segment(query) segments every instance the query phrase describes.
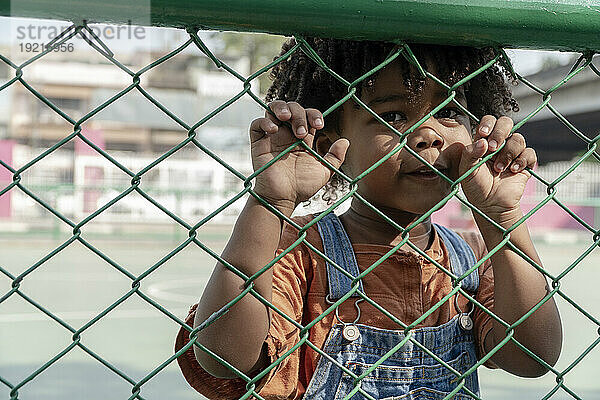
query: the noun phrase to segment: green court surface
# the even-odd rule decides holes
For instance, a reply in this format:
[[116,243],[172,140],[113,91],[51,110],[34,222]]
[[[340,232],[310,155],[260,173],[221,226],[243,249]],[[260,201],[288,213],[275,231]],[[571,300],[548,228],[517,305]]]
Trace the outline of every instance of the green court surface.
[[[131,289],[131,280],[79,243],[75,242],[23,279],[20,287],[23,292],[78,329]],[[173,345],[178,325],[135,294],[81,334],[81,342],[137,382],[173,354]],[[72,333],[14,294],[0,305],[0,376],[16,385],[70,344]],[[89,400],[112,399],[127,399],[131,394],[131,385],[80,349],[75,348],[19,390],[19,399],[84,399]],[[190,305],[197,301],[214,265],[214,260],[196,245],[191,244],[142,281],[141,290],[179,317],[184,319]],[[482,398],[492,400],[511,398],[526,399],[540,399],[554,387],[556,378],[552,373],[537,379],[520,379],[504,372],[479,368]],[[109,241],[99,239],[91,242],[112,259],[135,275],[139,275],[177,246],[172,240],[145,242]],[[596,249],[560,282],[562,290],[594,317],[600,317],[600,250]],[[564,328],[564,347],[557,369],[561,370],[567,367],[598,338],[598,327],[565,301],[558,298]],[[48,240],[4,240],[0,241],[0,265],[15,275],[20,274],[61,243]],[[201,398],[185,381],[174,362],[143,386],[140,394],[146,399],[196,399]],[[600,381],[598,377],[600,350],[598,345],[565,376],[565,384],[582,399],[600,399]],[[569,266],[590,245],[592,241],[558,245],[543,243],[536,244],[545,267],[551,274],[557,274]],[[231,227],[223,227],[205,243],[220,254]],[[11,280],[2,274],[0,278],[0,296],[11,290]],[[9,388],[0,383],[0,399],[10,399]],[[574,398],[560,389],[551,399],[569,399]]]

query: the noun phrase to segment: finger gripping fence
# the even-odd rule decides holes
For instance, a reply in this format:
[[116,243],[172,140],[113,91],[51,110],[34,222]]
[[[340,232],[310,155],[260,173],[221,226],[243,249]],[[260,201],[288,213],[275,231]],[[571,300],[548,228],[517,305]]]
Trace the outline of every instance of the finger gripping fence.
[[[481,399],[465,386],[466,378],[510,341],[549,370],[556,378],[556,384],[548,389],[544,399],[550,398],[560,390],[576,399],[582,398],[568,385],[568,375],[600,342],[600,321],[579,305],[561,289],[561,280],[600,244],[600,231],[569,209],[561,199],[560,183],[586,161],[600,162],[598,147],[600,135],[590,139],[569,122],[551,103],[553,93],[582,71],[589,70],[600,77],[600,70],[591,62],[595,52],[585,51],[566,76],[549,89],[540,88],[516,72],[503,48],[498,46],[493,59],[458,82],[450,85],[423,68],[408,44],[401,40],[394,40],[397,45],[381,64],[352,82],[348,81],[331,69],[301,35],[295,35],[296,43],[291,49],[246,78],[215,56],[193,27],[186,28],[188,39],[181,45],[136,72],[119,61],[109,47],[84,22],[72,25],[50,43],[47,49],[18,65],[0,53],[0,60],[10,67],[12,77],[0,87],[0,92],[18,82],[49,108],[72,126],[72,131],[45,151],[17,169],[0,159],[1,167],[12,173],[12,182],[0,189],[0,195],[20,190],[72,229],[72,236],[19,275],[11,274],[10,266],[0,265],[0,272],[12,282],[10,291],[1,294],[0,304],[10,298],[20,297],[71,333],[72,342],[21,381],[12,381],[0,376],[0,383],[10,389],[10,399],[18,399],[20,391],[25,385],[34,385],[34,379],[78,346],[113,373],[131,385],[130,399],[144,399],[144,385],[191,347],[195,345],[247,382],[245,394],[239,399],[262,398],[257,389],[260,380],[303,345],[326,357],[331,357],[309,340],[309,330],[351,296],[357,295],[395,323],[405,336],[376,363],[368,368],[360,375],[331,359],[353,382],[353,390],[344,398],[348,399],[357,393],[368,399],[374,399],[360,384],[378,366],[409,342],[432,357],[454,375],[455,389],[445,397],[450,400],[459,391]],[[549,181],[528,168],[534,180],[547,188],[547,196],[510,228],[505,229],[471,204],[460,191],[460,183],[477,168],[492,158],[502,147],[482,159],[466,173],[454,180],[435,168],[407,145],[407,137],[432,115],[451,103],[462,110],[476,123],[480,120],[456,100],[457,89],[498,62],[506,65],[515,79],[538,94],[540,98],[540,105],[513,126],[513,133],[542,110],[549,110],[570,132],[587,145],[587,150],[557,178]],[[297,52],[301,52],[347,87],[347,94],[322,114],[329,115],[350,99],[399,137],[398,146],[353,179],[337,169],[300,139],[261,168],[247,176],[231,166],[198,139],[196,130],[243,96],[248,96],[267,111],[271,112],[267,104],[253,91],[252,81]],[[21,283],[46,262],[76,241],[91,251],[131,281],[131,289],[98,314],[81,326],[73,326],[54,314],[21,288]],[[189,343],[137,381],[86,346],[85,333],[118,306],[134,296],[143,300],[189,332]],[[23,173],[75,138],[79,138],[131,179],[127,188],[80,221],[72,220],[53,207],[39,194],[21,182]],[[78,119],[74,119],[28,83],[26,67],[77,36],[84,37],[88,45],[130,77],[132,83]],[[86,225],[134,191],[188,231],[188,236],[168,254],[137,276],[103,253],[86,238]],[[188,246],[197,246],[246,282],[239,295],[194,328],[143,292],[144,279]],[[237,369],[229,362],[197,342],[197,334],[227,313],[243,296],[253,296],[298,329],[298,341],[268,367],[253,377]],[[180,127],[183,140],[137,172],[128,168],[84,135],[81,130],[91,118],[131,91],[137,91]],[[248,276],[225,260],[199,239],[197,233],[200,228],[243,196],[253,196],[267,208],[299,230],[298,239],[252,276]],[[161,204],[141,187],[146,174],[177,151],[191,143],[243,182],[243,189],[222,205],[192,225]],[[352,280],[352,290],[336,301],[318,318],[303,325],[284,313],[257,292],[254,281],[300,244],[305,245]],[[211,60],[216,67],[232,75],[243,84],[240,92],[190,126],[142,87],[142,75],[179,54],[185,49],[199,51]],[[300,226],[254,192],[253,179],[283,157],[300,146],[341,177],[350,186],[348,191],[305,226]],[[402,234],[402,241],[357,276],[351,275],[305,239],[307,230],[350,197],[361,202]],[[360,290],[359,282],[405,244],[452,278],[453,290],[410,325],[400,320]],[[407,151],[451,185],[450,193],[410,226],[402,227],[389,218],[357,192],[357,184],[376,168],[402,150]],[[505,337],[469,370],[462,374],[414,338],[413,331],[425,318],[451,299],[459,293],[505,327]],[[503,240],[463,275],[458,276],[441,265],[409,240],[409,232],[453,198],[503,232]],[[508,246],[551,281],[551,291],[520,319],[510,324],[487,309],[461,287],[461,282],[504,246]],[[357,85],[399,57],[414,65],[422,76],[432,80],[447,92],[447,97],[419,121],[403,132],[397,130],[367,106],[357,95]],[[551,298],[562,298],[598,328],[598,337],[564,369],[557,370],[513,338],[515,329]],[[526,221],[546,204],[552,202],[562,208],[594,238],[584,253],[558,275],[551,274],[511,243],[511,232]]]

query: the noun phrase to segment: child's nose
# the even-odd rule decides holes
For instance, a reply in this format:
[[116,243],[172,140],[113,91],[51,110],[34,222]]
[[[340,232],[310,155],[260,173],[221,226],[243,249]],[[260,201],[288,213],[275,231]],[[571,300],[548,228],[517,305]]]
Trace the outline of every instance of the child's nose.
[[416,151],[420,151],[432,147],[436,148],[440,148],[444,145],[444,140],[442,136],[428,123],[430,121],[427,121],[418,128],[408,137],[408,144],[412,149]]

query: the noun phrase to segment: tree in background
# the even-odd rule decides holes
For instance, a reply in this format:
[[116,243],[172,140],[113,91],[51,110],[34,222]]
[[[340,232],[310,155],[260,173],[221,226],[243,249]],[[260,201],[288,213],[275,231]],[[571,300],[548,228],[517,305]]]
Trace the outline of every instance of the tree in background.
[[[287,38],[280,36],[258,33],[215,32],[210,35],[211,39],[220,45],[225,53],[239,55],[246,55],[249,59],[249,70],[253,73],[269,63],[278,55],[282,44]],[[264,72],[259,78],[261,95],[264,95],[271,82],[268,76],[268,72]]]

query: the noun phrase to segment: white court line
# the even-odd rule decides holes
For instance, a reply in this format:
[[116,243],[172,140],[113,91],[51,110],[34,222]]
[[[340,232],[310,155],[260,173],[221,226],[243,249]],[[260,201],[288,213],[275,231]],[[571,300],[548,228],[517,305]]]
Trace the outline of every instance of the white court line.
[[[164,300],[191,305],[198,302],[203,288],[206,283],[206,279],[179,279],[177,280],[172,280],[159,282],[150,284],[146,289],[149,295],[157,299]],[[196,288],[198,295],[188,295],[171,291],[175,289],[185,288],[190,287]]]
[[[178,316],[186,317],[191,305],[198,302],[201,289],[207,280],[193,279],[180,279],[160,282],[149,284],[146,290],[150,296],[157,300],[164,300],[173,302],[187,304],[186,308],[169,309],[170,312]],[[110,312],[102,319],[134,319],[153,318],[157,316],[158,309],[139,309],[121,310],[117,309]],[[50,321],[51,318],[41,312],[24,312],[22,313],[0,314],[0,323]],[[101,311],[64,311],[53,313],[58,317],[66,321],[72,321],[81,320],[88,321],[95,317]],[[198,289],[198,296],[188,295],[174,292],[169,290],[184,288],[187,287],[193,287]]]
[[[132,319],[155,318],[160,311],[156,309],[146,309],[113,310],[101,319]],[[52,319],[40,311],[38,312],[30,312],[6,314],[0,315],[0,323],[27,322],[52,321]],[[65,311],[52,313],[56,316],[65,321],[90,320],[99,314],[101,311]],[[190,308],[179,308],[175,309],[169,309],[169,311],[177,316],[186,316]]]

